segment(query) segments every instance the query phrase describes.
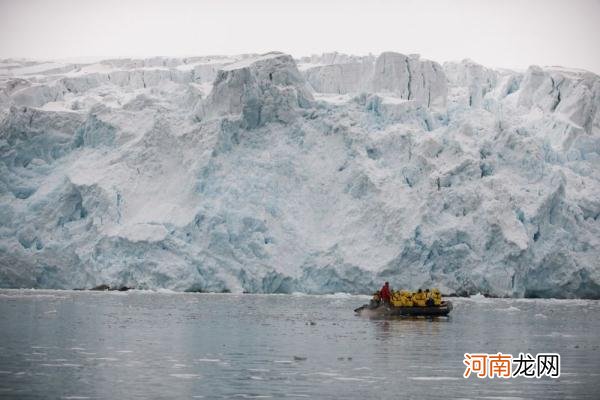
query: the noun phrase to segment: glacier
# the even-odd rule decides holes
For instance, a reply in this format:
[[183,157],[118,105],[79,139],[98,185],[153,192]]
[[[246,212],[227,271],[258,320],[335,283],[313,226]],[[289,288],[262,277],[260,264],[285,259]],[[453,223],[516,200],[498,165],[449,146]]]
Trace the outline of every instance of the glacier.
[[524,71],[488,68],[469,60],[442,63],[392,52],[366,56],[331,53],[299,58],[276,52],[256,55],[101,60],[81,64],[7,59],[0,61],[0,287],[89,288],[102,284],[148,289],[277,293],[368,293],[388,279],[395,288],[439,287],[445,293],[521,297],[600,298],[600,76],[573,68],[532,66]]

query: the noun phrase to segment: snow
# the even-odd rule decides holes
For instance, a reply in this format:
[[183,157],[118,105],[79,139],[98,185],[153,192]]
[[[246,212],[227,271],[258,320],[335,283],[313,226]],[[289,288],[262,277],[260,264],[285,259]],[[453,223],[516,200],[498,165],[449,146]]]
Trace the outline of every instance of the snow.
[[259,63],[265,61],[274,60],[283,56],[286,56],[281,53],[276,52],[272,52],[254,57],[249,57],[233,63],[227,65],[222,68],[223,71],[230,71],[240,69],[244,69],[249,67],[256,63]]
[[314,99],[337,105],[339,105],[350,102],[352,98],[350,94],[343,94],[339,95],[337,94],[323,93],[314,93]]
[[20,66],[15,68],[10,68],[10,74],[15,75],[26,75],[37,74],[41,73],[58,68],[62,68],[66,66],[66,64],[54,62],[47,62],[45,63],[37,63],[33,65],[24,66]]
[[420,57],[387,52],[377,56],[356,56],[332,53],[295,60],[286,54],[103,60],[52,63],[0,59],[0,287],[81,288],[105,284],[146,289],[286,293],[370,293],[387,279],[397,288],[438,287],[445,293],[571,298],[600,296],[600,77],[589,72],[561,67],[531,67],[525,71],[496,70],[468,60],[440,64]]

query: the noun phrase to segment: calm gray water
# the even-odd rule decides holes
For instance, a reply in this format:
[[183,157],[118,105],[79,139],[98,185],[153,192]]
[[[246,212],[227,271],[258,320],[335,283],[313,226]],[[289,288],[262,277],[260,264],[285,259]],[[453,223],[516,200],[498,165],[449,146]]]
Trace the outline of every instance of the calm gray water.
[[[364,296],[320,296],[187,294],[142,292],[111,293],[57,291],[1,290],[0,298],[0,398],[89,399],[148,398],[311,398],[322,399],[478,398],[501,399],[599,399],[600,392],[600,301],[454,299],[455,308],[448,319],[371,320],[355,316],[352,310],[366,301]],[[463,379],[463,356],[464,352],[513,353],[560,352],[562,359],[561,378]]]

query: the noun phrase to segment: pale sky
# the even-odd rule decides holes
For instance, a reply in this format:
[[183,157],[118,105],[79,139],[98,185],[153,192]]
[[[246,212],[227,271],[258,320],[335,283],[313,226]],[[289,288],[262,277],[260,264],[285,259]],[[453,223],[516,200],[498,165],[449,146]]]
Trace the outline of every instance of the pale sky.
[[221,54],[258,53],[277,50],[299,56],[334,51],[356,54],[377,54],[383,51],[397,51],[405,54],[416,53],[439,62],[469,58],[488,66],[522,69],[532,64],[557,65],[587,69],[600,74],[600,0],[438,0],[434,1],[412,0],[179,0],[0,0],[0,58],[19,57],[42,59],[57,59],[101,56],[105,57],[180,56]]

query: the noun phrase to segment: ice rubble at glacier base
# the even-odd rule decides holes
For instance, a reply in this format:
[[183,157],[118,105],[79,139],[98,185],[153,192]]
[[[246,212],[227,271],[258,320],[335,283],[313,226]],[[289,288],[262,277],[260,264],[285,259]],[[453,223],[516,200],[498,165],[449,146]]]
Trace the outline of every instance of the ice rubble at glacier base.
[[387,279],[396,287],[438,286],[446,293],[544,297],[600,297],[600,77],[587,71],[533,67],[524,72],[489,69],[470,61],[441,64],[395,53],[364,57],[329,54],[296,60],[280,52],[260,56],[132,59],[107,60],[89,64],[41,63],[7,60],[0,62],[0,287],[87,288],[100,285],[199,291],[340,293],[366,293]]

